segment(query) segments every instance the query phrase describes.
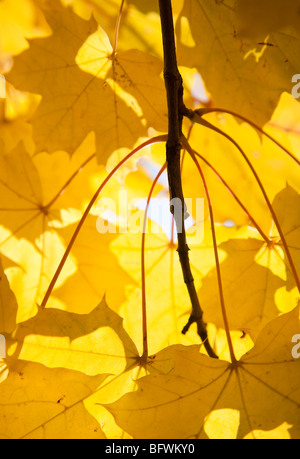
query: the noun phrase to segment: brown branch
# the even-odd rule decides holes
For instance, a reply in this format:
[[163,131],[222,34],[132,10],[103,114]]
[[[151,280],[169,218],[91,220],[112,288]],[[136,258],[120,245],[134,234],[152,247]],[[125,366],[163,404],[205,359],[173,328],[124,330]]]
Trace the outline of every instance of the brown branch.
[[[203,312],[200,304],[195,286],[190,264],[189,255],[189,248],[187,244],[185,228],[184,223],[186,215],[186,207],[183,192],[181,174],[181,146],[182,124],[184,114],[186,110],[183,100],[183,85],[182,78],[178,69],[176,52],[174,28],[171,0],[159,0],[164,53],[164,75],[167,95],[168,109],[168,120],[169,124],[167,146],[167,164],[171,203],[171,211],[174,215],[178,234],[178,251],[185,283],[186,283],[192,306],[192,313],[188,322],[182,331],[184,335],[193,323],[197,324],[198,333],[205,347],[208,354],[212,357],[217,358],[208,340],[206,325],[203,320]],[[181,205],[174,205],[179,202]]]

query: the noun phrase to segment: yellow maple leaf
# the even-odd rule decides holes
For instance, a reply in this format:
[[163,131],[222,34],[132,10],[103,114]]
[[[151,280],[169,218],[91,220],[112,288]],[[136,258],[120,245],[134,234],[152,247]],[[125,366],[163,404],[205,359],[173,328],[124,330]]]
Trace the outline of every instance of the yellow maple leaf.
[[[60,149],[73,153],[86,136],[93,130],[96,135],[96,144],[99,162],[104,163],[113,151],[122,147],[132,147],[139,137],[147,133],[140,110],[133,100],[131,92],[140,99],[142,108],[145,101],[149,112],[152,108],[153,99],[158,101],[160,109],[162,97],[158,98],[152,85],[147,84],[142,89],[138,72],[132,73],[132,64],[141,58],[141,53],[130,52],[123,57],[114,54],[104,31],[100,29],[95,33],[96,26],[95,21],[85,21],[76,16],[71,10],[61,7],[57,0],[51,6],[51,10],[45,13],[53,32],[49,38],[31,41],[30,49],[17,58],[12,72],[9,77],[17,88],[41,95],[42,99],[38,109],[33,118],[34,137],[38,151],[55,151]],[[160,70],[157,59],[154,67],[154,58],[144,56],[145,66],[153,77],[155,73],[163,97],[163,83],[159,76]],[[149,122],[157,120],[157,110]],[[112,75],[106,74],[112,66]],[[144,90],[149,90],[149,95],[144,95]],[[160,117],[165,118],[164,112]]]
[[[300,398],[299,385],[300,367],[298,361],[292,357],[292,337],[299,329],[299,307],[268,324],[261,334],[253,349],[234,365],[219,361],[215,361],[197,353],[193,348],[189,349],[176,346],[163,351],[158,356],[172,354],[176,362],[173,370],[167,375],[149,375],[137,382],[139,390],[124,396],[121,400],[106,406],[112,413],[120,426],[126,426],[127,431],[137,438],[165,438],[169,439],[190,438],[207,438],[207,433],[213,438],[222,438],[222,431],[218,430],[218,424],[223,425],[229,421],[226,437],[242,438],[248,435],[255,438],[256,431],[268,431],[279,428],[285,422],[289,425],[288,432],[292,438],[299,438],[299,414]],[[223,410],[223,420],[220,416],[213,431],[209,422],[210,416],[218,415],[219,410]],[[277,429],[280,435],[283,429]]]
[[138,353],[133,343],[123,328],[121,318],[110,310],[104,300],[93,311],[87,314],[75,314],[55,309],[40,310],[34,318],[19,324],[8,342],[8,355],[24,360],[38,362],[52,368],[62,367],[72,370],[77,370],[92,376],[105,373],[118,374],[133,366],[138,360]]
[[[250,214],[264,231],[268,233],[272,218],[262,193],[250,169],[236,148],[226,139],[217,134],[199,126],[194,126],[190,136],[190,144],[196,152],[200,153],[203,159],[199,160],[205,174],[213,205],[216,222],[223,223],[230,220],[238,226],[248,224],[254,226],[249,217],[245,211],[224,185],[224,181],[235,194]],[[208,119],[213,124],[232,136],[245,152],[252,163],[271,201],[284,188],[287,182],[299,192],[299,184],[298,171],[290,157],[268,139],[260,137],[253,127],[244,123],[240,124],[232,116],[216,114],[211,114]],[[186,156],[183,165],[183,182],[186,197],[194,197],[205,196],[201,181],[196,178],[197,171],[194,162]],[[272,134],[284,145],[288,145],[297,158],[297,143],[290,145],[292,139],[288,135],[279,135],[286,128],[283,122],[281,130],[271,129]],[[297,125],[297,121],[300,111],[299,105],[296,101],[292,102],[287,98],[290,102],[288,106],[291,119],[291,125]],[[283,116],[287,109],[283,103],[278,106],[275,120]],[[190,180],[190,176],[195,176],[194,181]],[[269,121],[271,127],[274,121]]]
[[[56,436],[60,438],[93,437],[104,436],[98,425],[110,436],[128,436],[115,423],[112,417],[103,405],[117,400],[124,394],[135,390],[137,379],[152,372],[168,373],[174,366],[173,359],[150,358],[146,361],[142,360],[133,342],[123,327],[123,320],[107,306],[104,299],[90,314],[77,314],[51,309],[40,310],[35,317],[17,326],[13,333],[7,336],[8,356],[6,360],[6,379],[0,380],[3,397],[11,403],[7,406],[4,402],[0,422],[0,436],[35,438],[52,438]],[[30,412],[25,423],[23,409],[35,399],[32,392],[35,388],[40,397],[35,409]],[[16,415],[7,426],[4,421],[4,417],[10,414],[13,409]],[[77,429],[72,430],[72,425],[79,413],[82,417]],[[12,393],[12,389],[19,380],[18,398]],[[43,395],[47,384],[51,384],[52,388],[51,394]],[[42,381],[35,387],[35,379],[39,373]],[[64,422],[64,428],[58,433],[60,422]],[[41,409],[42,405],[48,406],[44,414]],[[81,384],[86,386],[86,390],[81,389]],[[26,389],[31,385],[31,390]]]
[[[299,134],[300,106],[290,93],[292,74],[299,71],[298,0],[287,0],[288,11],[276,0],[266,21],[262,22],[256,12],[268,10],[271,0],[231,0],[206,3],[201,0],[127,0],[24,0],[18,8],[17,0],[1,0],[0,5],[0,72],[5,74],[6,99],[0,99],[0,346],[6,347],[8,357],[0,360],[0,438],[95,438],[104,439],[163,438],[296,438],[300,437],[299,346],[299,252]],[[191,252],[180,237],[177,248],[176,225],[170,210],[168,178],[173,196],[182,192],[187,200],[186,224]],[[179,70],[172,49],[171,4],[176,28]],[[178,191],[172,189],[172,161],[176,162]],[[197,228],[195,240],[188,228],[193,224]],[[174,157],[170,155],[174,135]],[[169,136],[156,134],[169,130]]]
[[[84,402],[97,388],[105,380],[105,375],[90,377],[79,372],[62,369],[50,369],[40,364],[15,360],[7,360],[10,375],[1,385],[1,391],[0,438],[5,439],[75,439],[79,438],[104,439],[105,437],[98,422],[85,410]],[[17,392],[14,387],[18,387]]]
[[[7,154],[1,154],[0,159],[1,164],[0,181],[1,196],[0,200],[1,228],[0,244],[2,253],[16,264],[9,269],[9,277],[18,298],[19,306],[19,319],[24,320],[27,314],[34,314],[44,292],[65,248],[56,233],[53,222],[59,221],[69,225],[70,219],[68,212],[63,215],[60,210],[55,209],[66,185],[72,185],[67,181],[78,176],[78,164],[82,165],[81,161],[89,157],[89,152],[83,148],[70,164],[69,155],[62,153],[52,156],[52,160],[42,155],[33,159],[27,154],[21,144],[15,150]],[[55,171],[57,182],[57,189],[53,194],[53,174],[51,180],[51,185],[48,189],[49,181],[45,178],[52,166]],[[67,196],[63,196],[64,203],[60,209],[64,209],[64,204],[67,204]],[[57,162],[59,157],[62,167],[58,169]],[[46,256],[45,251],[47,246],[49,250],[50,256]],[[74,271],[69,263],[67,271]]]
[[[282,243],[276,229],[270,227],[270,236],[274,234],[268,245],[257,238],[239,239],[233,239],[220,245],[220,250],[225,251],[227,255],[221,266],[226,308],[228,313],[230,326],[234,329],[246,330],[254,339],[264,325],[281,313],[293,310],[299,298],[295,273],[299,271],[299,194],[289,187],[276,196],[273,205],[283,231],[296,271],[293,272],[285,253]],[[204,303],[208,320],[222,327],[223,320],[218,295],[217,284],[217,272],[214,268],[204,279],[198,295]]]
[[[196,67],[202,76],[216,106],[231,109],[255,121],[261,126],[269,120],[282,92],[291,90],[291,76],[298,73],[299,67],[299,41],[295,35],[294,29],[286,28],[284,35],[277,28],[270,30],[264,20],[265,35],[260,38],[262,42],[253,39],[245,40],[238,32],[237,27],[238,17],[235,0],[231,0],[225,4],[224,2],[211,2],[187,0],[177,22],[179,64],[191,67]],[[269,17],[268,0],[261,2],[239,2],[255,11],[255,23],[262,9],[261,18]],[[190,47],[181,42],[182,20],[187,17],[194,45]],[[253,20],[253,15],[245,14],[249,26]],[[275,16],[281,18],[280,11],[272,6]],[[293,20],[294,7],[286,13]]]

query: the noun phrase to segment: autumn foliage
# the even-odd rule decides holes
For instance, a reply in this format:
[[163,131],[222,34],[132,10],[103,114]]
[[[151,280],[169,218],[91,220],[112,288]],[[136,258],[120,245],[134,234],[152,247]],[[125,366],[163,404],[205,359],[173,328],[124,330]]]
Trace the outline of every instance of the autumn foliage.
[[[201,240],[190,238],[190,264],[199,301],[203,310],[209,342],[218,358],[209,357],[194,324],[183,334],[191,314],[191,302],[177,252],[176,224],[170,211],[166,155],[168,132],[168,110],[164,75],[163,45],[158,0],[1,0],[0,5],[0,73],[5,76],[5,92],[0,100],[0,335],[5,338],[6,355],[0,355],[0,438],[171,439],[300,438],[300,301],[300,107],[292,78],[300,72],[299,0],[172,0],[178,63],[183,82],[186,113],[183,120],[181,166],[182,186],[190,217],[197,221],[195,201],[204,198]],[[123,217],[129,216],[129,221],[149,231],[131,231]],[[153,216],[152,203],[160,207],[163,223]]]

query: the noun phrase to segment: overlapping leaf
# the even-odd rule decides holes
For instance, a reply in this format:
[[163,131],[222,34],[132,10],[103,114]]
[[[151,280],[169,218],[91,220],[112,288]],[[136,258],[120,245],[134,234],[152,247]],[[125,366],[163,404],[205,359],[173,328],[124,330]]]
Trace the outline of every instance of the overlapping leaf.
[[[270,431],[280,427],[283,423],[289,424],[286,428],[292,438],[299,438],[300,391],[299,387],[300,365],[291,355],[292,347],[291,338],[299,329],[299,308],[269,323],[260,336],[254,348],[235,365],[211,360],[192,349],[176,347],[162,351],[160,357],[171,353],[176,360],[175,368],[167,375],[150,375],[138,382],[138,391],[125,396],[119,401],[107,407],[113,413],[118,424],[125,427],[136,438],[207,438],[206,426],[210,416],[214,416],[216,421],[223,425],[228,422],[227,438],[242,438],[249,434],[254,438],[260,435],[259,431]],[[220,432],[217,428],[209,433],[211,438],[221,438]]]
[[[161,58],[163,54],[160,27],[159,7],[158,2],[150,0],[129,0],[124,3],[122,11],[122,20],[118,40],[118,48],[122,51],[130,49],[136,49]],[[90,19],[92,14],[100,25],[107,33],[111,41],[114,42],[115,33],[116,19],[119,14],[121,5],[119,0],[110,0],[108,3],[101,0],[62,0],[63,4],[67,5],[71,4],[75,12],[80,16],[86,19]],[[175,0],[172,5],[175,17],[179,14],[183,5],[183,0]]]
[[[206,159],[200,160],[212,199],[224,297],[234,351],[230,353],[220,302],[220,289],[206,195],[193,161],[185,155],[182,167],[185,198],[204,199],[205,210],[200,222],[204,233],[198,242],[190,239],[190,260],[211,343],[221,360],[207,358],[193,325],[185,337],[180,332],[190,316],[191,308],[176,249],[176,237],[169,210],[167,176],[163,176],[153,194],[159,199],[164,218],[158,222],[150,212],[148,222],[153,234],[146,234],[145,255],[146,279],[142,279],[141,260],[143,209],[152,182],[165,160],[165,144],[149,148],[147,159],[136,163],[136,157],[107,185],[102,196],[110,197],[113,211],[104,213],[94,206],[82,229],[45,309],[38,307],[86,206],[108,173],[97,161],[111,169],[143,137],[155,130],[167,131],[166,99],[162,76],[162,47],[158,2],[132,0],[122,3],[118,0],[24,0],[20,8],[15,0],[1,1],[0,73],[7,72],[13,56],[15,65],[8,78],[18,90],[7,84],[7,101],[0,100],[0,334],[5,334],[8,358],[0,361],[0,438],[300,438],[300,366],[293,347],[300,330],[299,299],[296,278],[300,270],[299,171],[294,161],[269,140],[229,115],[211,114],[208,119],[235,139],[245,151],[261,179],[276,214],[289,251],[289,257],[257,182],[239,152],[224,138],[202,126],[191,126],[187,119],[184,128],[192,147]],[[283,9],[280,1],[261,0],[231,0],[226,2],[173,0],[180,64],[184,64],[185,100],[190,108],[201,106],[203,93],[195,83],[199,70],[210,93],[206,103],[232,109],[261,125],[269,120],[265,128],[299,159],[299,103],[283,91],[291,91],[291,76],[299,71],[298,1],[289,0]],[[132,217],[141,231],[118,235],[129,199],[138,198]],[[146,294],[149,356],[142,355],[145,328],[142,323],[143,287]],[[100,234],[99,227],[108,225],[106,218],[119,222],[111,233]],[[128,195],[119,204],[120,220],[114,210],[119,198],[119,188]],[[231,187],[247,211],[225,190],[224,181]],[[196,218],[194,200],[188,211]],[[207,163],[219,170],[219,179]]]
[[[130,96],[132,91],[142,103],[146,101],[149,110],[155,108],[155,100],[162,106],[160,102],[163,98],[163,84],[159,75],[162,69],[158,62],[148,56],[143,56],[145,69],[152,77],[150,87],[146,80],[141,89],[141,79],[138,71],[133,75],[132,66],[142,58],[142,53],[131,52],[116,56],[103,29],[97,29],[95,21],[85,21],[76,16],[70,9],[65,9],[56,1],[44,12],[53,32],[49,38],[32,41],[29,50],[17,58],[10,79],[19,89],[42,95],[42,100],[33,119],[34,136],[38,151],[47,150],[51,152],[62,149],[72,153],[92,130],[96,133],[96,142],[99,162],[104,163],[113,151],[122,147],[132,147],[139,137],[146,134],[145,123],[137,101]],[[156,124],[158,110],[153,109],[156,116],[146,121],[150,124]],[[161,84],[161,97],[157,97],[156,88]],[[158,116],[165,119],[165,112]],[[108,74],[111,68],[112,73],[111,78]],[[92,70],[92,75],[86,72]]]
[[[7,337],[8,355],[5,370],[9,374],[1,383],[0,437],[5,438],[105,438],[101,426],[110,438],[114,435],[125,437],[127,433],[116,425],[111,416],[102,405],[115,401],[126,393],[135,390],[137,379],[152,371],[162,373],[170,371],[175,364],[172,358],[150,359],[148,363],[142,361],[134,344],[123,327],[122,319],[107,306],[105,300],[89,314],[74,314],[54,309],[41,310],[34,318],[18,325],[14,332]],[[47,385],[51,385],[51,390],[47,390]],[[13,390],[18,384],[18,391]],[[38,386],[35,379],[39,380]],[[7,417],[9,422],[4,422]]]
[[[175,244],[164,234],[162,229],[149,222],[157,233],[146,235],[145,261],[147,307],[149,348],[150,353],[154,353],[171,344],[181,343],[186,345],[200,343],[195,329],[191,329],[187,336],[183,336],[181,332],[188,320],[190,312],[190,303],[186,287],[182,280],[182,273]],[[142,319],[141,310],[142,303],[141,284],[141,235],[127,234],[121,236],[113,242],[112,249],[118,259],[121,266],[131,275],[135,282],[132,286],[126,300],[122,304],[120,310],[122,315],[125,319],[126,328],[137,343],[141,342],[140,324]],[[221,329],[224,325],[221,316],[218,292],[218,285],[215,279],[208,290],[215,300],[213,305],[205,289],[203,296],[200,287],[202,282],[206,282],[207,277],[215,265],[215,256],[208,223],[204,228],[205,240],[199,245],[192,246],[190,258],[195,280],[195,284],[199,291],[199,297],[204,313],[205,320],[217,324]],[[218,232],[219,240],[225,241],[232,236],[237,236],[237,230],[219,227]],[[220,248],[220,260],[226,260],[226,254],[221,243]],[[238,276],[238,270],[231,269],[232,276]],[[257,240],[256,249],[261,246],[261,242]],[[173,223],[170,217],[170,228]],[[252,233],[245,231],[246,236]],[[276,309],[274,305],[270,310]],[[253,316],[257,313],[255,309]]]
[[[82,210],[97,186],[106,175],[106,171],[97,167],[92,143],[88,139],[73,156],[71,162],[68,153],[58,152],[52,155],[41,154],[31,158],[20,144],[14,151],[0,157],[1,166],[0,179],[0,213],[2,226],[0,240],[1,252],[14,263],[7,273],[19,303],[18,320],[22,321],[36,313],[37,304],[41,304],[44,295],[75,229],[74,224],[82,217]],[[101,239],[96,227],[97,218],[92,216],[83,231],[93,233],[93,239],[89,238],[94,257],[94,263],[87,251],[87,246],[84,242],[83,254],[79,260],[79,264],[85,263],[85,267],[79,266],[77,274],[81,283],[86,283],[87,287],[82,298],[89,299],[85,296],[88,290],[92,300],[88,303],[90,310],[96,307],[106,293],[110,301],[112,292],[117,293],[112,304],[118,303],[124,294],[121,288],[116,291],[112,276],[126,280],[126,276],[111,257],[108,245],[111,239]],[[61,286],[65,279],[77,272],[77,261],[69,259],[56,287]],[[74,290],[74,283],[71,295],[53,303],[66,308],[71,302]],[[99,282],[99,270],[112,266],[108,275],[102,275],[102,282]],[[76,305],[76,312],[83,310],[79,290]],[[95,282],[89,278],[91,267],[94,272]],[[75,281],[76,287],[80,285],[77,277]],[[95,183],[90,180],[93,174]],[[88,256],[88,264],[84,261]],[[79,245],[77,250],[82,251]],[[64,225],[68,229],[63,230]]]
[[[208,2],[200,0],[185,0],[184,7],[180,15],[177,25],[178,48],[180,64],[190,67],[196,67],[201,74],[216,106],[231,109],[263,125],[269,120],[282,92],[290,92],[292,87],[291,80],[292,75],[297,74],[299,69],[299,37],[293,26],[295,22],[295,4],[291,9],[284,7],[286,19],[284,23],[280,21],[272,25],[272,18],[268,23],[262,19],[259,23],[264,25],[259,40],[242,36],[238,28],[242,13],[237,7],[244,3],[251,10],[251,14],[246,14],[248,30],[253,30],[251,23],[257,21],[257,17],[269,17],[269,1],[257,2],[236,2],[232,0],[228,2]],[[281,18],[279,11],[273,7],[277,18]]]
[[86,411],[84,405],[85,399],[89,397],[105,379],[105,375],[91,377],[79,372],[62,369],[50,369],[40,364],[18,361],[8,360],[9,376],[1,385],[0,403],[1,407],[0,424],[0,439],[7,439],[101,439],[105,437],[98,422]]
[[[249,167],[237,148],[226,139],[218,134],[204,128],[194,126],[190,138],[190,144],[210,165],[199,159],[200,164],[205,176],[213,205],[215,221],[223,223],[231,219],[236,225],[253,224],[249,217],[232,196],[210,166],[214,168],[223,180],[228,185],[262,229],[268,234],[272,218],[262,193]],[[213,114],[207,119],[213,124],[227,133],[238,143],[251,162],[262,182],[270,201],[284,188],[287,181],[296,191],[300,192],[298,170],[291,158],[277,146],[264,137],[260,138],[257,132],[250,126],[244,123],[241,125],[230,116],[217,115]],[[300,110],[299,103],[287,96],[278,107],[276,115],[269,125],[274,136],[291,150],[297,158],[298,152],[297,135],[291,136],[283,133],[288,129],[288,125],[297,127]],[[201,196],[205,196],[204,190],[200,188],[201,180],[194,163],[191,159],[185,158],[183,169],[183,182],[186,197],[195,199]],[[289,123],[285,122],[285,113],[289,113]],[[195,180],[189,180],[192,175]],[[268,174],[264,173],[268,169]]]
[[117,374],[134,365],[138,357],[138,353],[133,343],[123,328],[121,319],[107,307],[106,301],[104,301],[89,314],[74,314],[54,309],[40,310],[35,317],[23,323],[19,324],[8,343],[11,349],[12,356],[16,355],[23,360],[28,360],[42,363],[48,367],[63,368],[74,370],[79,370],[85,374],[94,376],[105,373]]
[[[220,245],[220,250],[225,251],[227,255],[221,266],[222,279],[223,283],[226,307],[231,328],[247,330],[254,339],[263,326],[282,312],[286,312],[294,308],[297,303],[299,296],[296,281],[283,248],[282,243],[276,230],[273,231],[277,234],[273,242],[268,245],[256,238],[231,240]],[[288,246],[297,270],[299,266],[299,194],[289,187],[278,194],[274,201],[274,208],[287,241]],[[217,287],[218,283],[216,269],[213,269],[204,279],[199,294],[207,309],[207,319],[221,326],[223,321]]]

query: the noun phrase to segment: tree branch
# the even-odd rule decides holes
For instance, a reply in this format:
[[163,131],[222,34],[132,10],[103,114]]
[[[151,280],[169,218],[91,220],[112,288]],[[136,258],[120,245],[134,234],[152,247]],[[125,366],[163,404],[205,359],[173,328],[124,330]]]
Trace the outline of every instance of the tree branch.
[[[159,0],[159,4],[161,21],[164,53],[164,75],[167,95],[168,109],[168,120],[169,124],[168,133],[168,137],[166,149],[168,174],[171,203],[171,211],[174,215],[178,234],[178,251],[185,283],[186,283],[192,306],[192,313],[189,320],[181,333],[185,334],[193,323],[197,324],[198,333],[208,353],[212,357],[217,358],[217,357],[210,345],[208,339],[206,325],[203,320],[203,313],[200,304],[195,286],[190,264],[189,255],[189,248],[187,244],[184,221],[186,216],[186,207],[183,192],[181,174],[181,141],[183,117],[186,111],[183,99],[183,83],[182,78],[178,69],[172,8],[171,0]],[[179,201],[181,206],[179,206],[173,204]]]

